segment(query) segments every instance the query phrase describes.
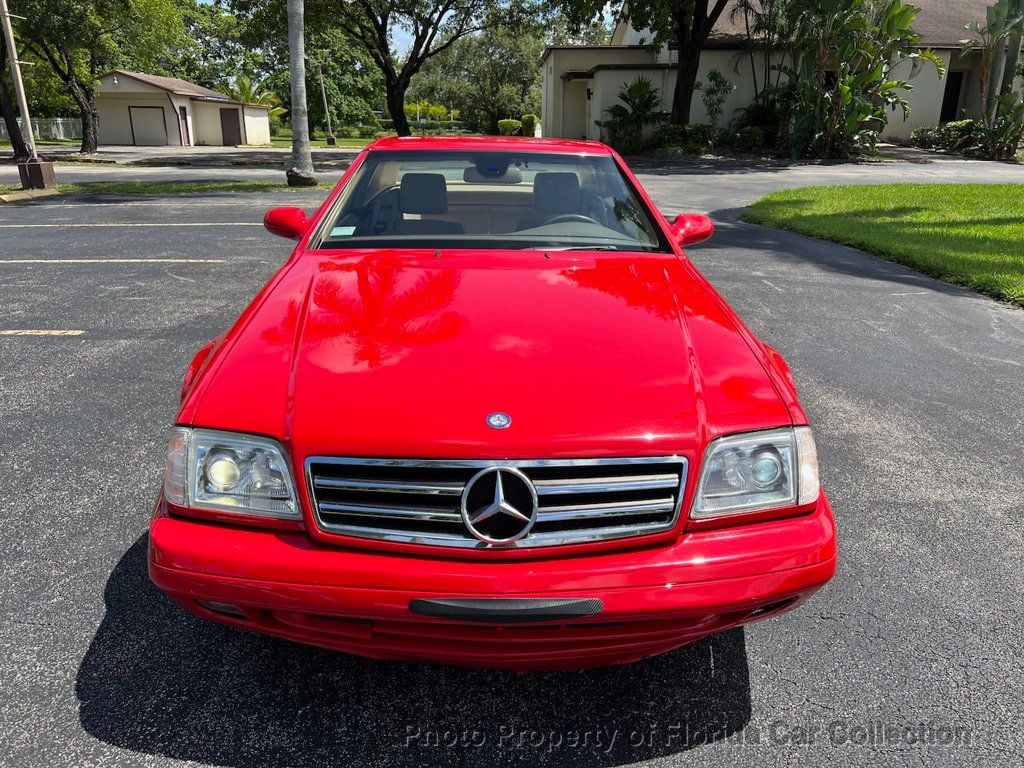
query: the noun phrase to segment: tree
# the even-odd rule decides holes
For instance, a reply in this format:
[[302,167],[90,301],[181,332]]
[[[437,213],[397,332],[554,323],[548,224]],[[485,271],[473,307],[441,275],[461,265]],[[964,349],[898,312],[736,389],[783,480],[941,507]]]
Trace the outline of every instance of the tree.
[[[204,1],[200,0],[176,0],[181,12],[186,34],[179,43],[158,60],[154,73],[178,77],[211,88],[240,76],[259,79],[268,75],[273,71],[267,60],[276,58],[276,51],[270,51],[248,39],[246,20],[239,17],[226,8],[223,0]],[[281,14],[282,24],[281,49],[284,49],[286,15],[282,5]]]
[[[787,48],[792,42],[793,31],[790,21],[789,7],[793,4],[792,0],[738,0],[729,13],[732,21],[742,20],[746,35],[745,49],[749,55],[755,102],[763,102],[765,95],[773,86],[778,87],[781,81],[782,69]],[[761,65],[759,74],[757,65],[759,60]]]
[[95,88],[99,74],[116,66],[136,66],[141,69],[155,65],[161,54],[174,46],[184,35],[180,12],[172,0],[13,0],[11,11],[31,19],[31,24],[23,23],[17,31],[26,48],[36,59],[49,65],[63,84],[79,110],[83,128],[81,153],[93,153],[97,150],[99,120],[95,100]]
[[[1022,43],[1022,37],[1024,37],[1024,23],[1017,26],[1008,38],[1006,60],[1000,94],[1004,96],[1012,93],[1018,73]],[[1024,0],[1010,0],[1009,7],[1010,14],[1014,16],[1024,16]]]
[[287,0],[288,26],[288,44],[290,68],[290,91],[292,142],[291,166],[286,173],[289,186],[314,186],[316,182],[312,164],[307,110],[306,87],[304,30],[304,0]]
[[[361,47],[355,45],[347,34],[336,25],[325,3],[332,0],[307,0],[304,26],[307,70],[306,93],[319,93],[316,65],[322,67],[333,122],[339,125],[374,124],[376,120],[373,111],[383,90],[382,78],[376,66]],[[267,88],[281,95],[283,108],[291,111],[289,62],[278,53],[287,50],[287,14],[284,4],[262,0],[227,0],[238,17],[240,37],[244,45],[261,51],[262,66],[269,74],[264,82]],[[326,123],[321,98],[307,100],[307,114],[310,127]]]
[[13,84],[9,85],[8,80],[9,63],[6,42],[3,35],[0,35],[0,111],[12,144],[15,159],[24,159],[29,157],[29,149],[17,120],[17,113],[13,89]]
[[428,62],[409,92],[414,101],[428,101],[458,110],[462,118],[478,130],[491,134],[498,134],[498,120],[538,111],[540,103],[540,70],[537,64],[544,49],[544,41],[539,27],[520,27],[496,26],[462,39]]
[[[404,109],[404,101],[412,79],[430,59],[443,53],[461,39],[498,21],[499,13],[518,10],[496,0],[322,0],[337,25],[350,35],[352,41],[364,50],[383,75],[387,108],[398,135],[409,135],[411,131]],[[393,35],[397,29],[411,34],[409,49],[403,55],[393,51]]]
[[962,55],[966,56],[975,51],[980,53],[979,83],[982,115],[987,127],[991,128],[997,117],[999,98],[1003,84],[1006,61],[1007,41],[1015,35],[1019,34],[1024,18],[1015,7],[1020,7],[1012,0],[999,0],[987,10],[985,22],[973,21],[966,28],[973,33],[974,39],[963,40]]
[[906,118],[911,109],[903,94],[912,88],[909,82],[894,79],[893,70],[905,61],[912,62],[912,77],[926,63],[934,64],[941,78],[945,64],[932,50],[919,50],[920,37],[913,28],[919,9],[900,0],[887,0],[880,4],[870,0],[796,0],[790,10],[794,33],[793,67],[786,70],[789,77],[786,95],[793,120],[792,134],[794,154],[828,158],[844,158],[862,147],[873,148],[892,111],[901,110]]
[[649,42],[653,46],[660,46],[673,40],[676,44],[678,60],[670,121],[677,124],[690,123],[691,107],[696,88],[702,50],[730,0],[639,0],[631,1],[619,0],[609,3],[604,0],[561,0],[560,5],[575,30],[603,15],[609,6],[618,19],[628,18],[636,30],[649,30],[653,37]]

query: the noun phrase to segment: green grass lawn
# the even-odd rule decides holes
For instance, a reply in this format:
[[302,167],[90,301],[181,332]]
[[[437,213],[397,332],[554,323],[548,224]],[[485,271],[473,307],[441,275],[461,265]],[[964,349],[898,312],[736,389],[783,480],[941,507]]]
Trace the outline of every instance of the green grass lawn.
[[773,192],[755,203],[742,216],[748,222],[800,232],[858,248],[954,284],[963,286],[1024,307],[1024,185],[947,185],[897,184],[869,186],[820,187]]
[[[371,139],[351,138],[336,138],[336,147],[357,148],[363,148],[373,140]],[[270,140],[273,147],[291,148],[291,138],[285,137],[275,137]],[[315,139],[310,142],[312,148],[325,148],[328,146],[325,140],[321,139]]]
[[[158,182],[122,181],[63,183],[58,183],[58,190],[63,194],[161,195],[198,194],[216,192],[280,192],[299,191],[311,188],[301,188],[289,187],[285,181],[251,180],[253,181],[180,181]],[[0,194],[21,190],[20,185],[0,185]],[[332,188],[334,184],[326,183],[319,183],[316,188],[326,190]]]
[[[80,147],[81,143],[81,139],[36,139],[35,143],[37,148],[58,147]],[[11,149],[11,143],[5,140],[0,142],[0,148]]]

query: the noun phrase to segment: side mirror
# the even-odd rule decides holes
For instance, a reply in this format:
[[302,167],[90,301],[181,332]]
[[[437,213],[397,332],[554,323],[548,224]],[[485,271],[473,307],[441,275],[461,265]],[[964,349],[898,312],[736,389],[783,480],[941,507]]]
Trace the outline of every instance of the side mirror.
[[272,234],[289,239],[299,240],[307,230],[309,222],[303,210],[296,207],[279,207],[268,210],[264,218],[264,226]]
[[708,239],[714,234],[715,228],[709,217],[701,214],[691,213],[677,215],[671,225],[676,235],[677,243],[682,247],[702,242]]

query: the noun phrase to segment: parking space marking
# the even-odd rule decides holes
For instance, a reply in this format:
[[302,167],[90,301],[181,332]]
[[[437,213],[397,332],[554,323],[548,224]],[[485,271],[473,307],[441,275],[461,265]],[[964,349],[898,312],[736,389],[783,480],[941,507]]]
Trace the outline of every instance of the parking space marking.
[[98,259],[0,259],[0,265],[9,264],[16,264],[20,265],[27,264],[217,264],[226,263],[226,259],[199,259],[177,258],[125,258],[119,259],[102,258]]
[[68,330],[46,329],[19,329],[15,330],[0,330],[0,336],[79,336],[84,335],[84,330]]

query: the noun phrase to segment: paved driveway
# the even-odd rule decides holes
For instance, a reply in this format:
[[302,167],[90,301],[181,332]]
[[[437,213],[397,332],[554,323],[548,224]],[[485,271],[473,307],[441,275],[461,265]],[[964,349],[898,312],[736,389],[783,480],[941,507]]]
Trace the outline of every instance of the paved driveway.
[[[215,764],[219,766],[422,765],[880,765],[1019,766],[1024,757],[1019,737],[1024,626],[1021,523],[1024,497],[1024,313],[844,248],[737,223],[734,210],[770,186],[866,178],[863,170],[838,169],[645,175],[644,180],[666,213],[695,208],[714,212],[720,233],[690,254],[752,327],[788,357],[817,430],[825,476],[840,527],[842,555],[836,580],[798,612],[713,638],[672,654],[627,668],[531,676],[363,661],[204,624],[171,606],[146,581],[144,534],[182,371],[195,347],[222,330],[287,253],[288,245],[261,232],[258,218],[274,200],[257,194],[88,205],[66,199],[0,209],[0,328],[81,330],[81,336],[0,336],[0,508],[2,512],[0,666],[0,766]],[[940,178],[1022,178],[1018,168],[966,164]],[[88,259],[88,264],[11,264],[38,258]],[[917,167],[871,169],[905,179]],[[920,728],[927,744],[910,744],[903,730]],[[114,264],[125,257],[161,260]]]

